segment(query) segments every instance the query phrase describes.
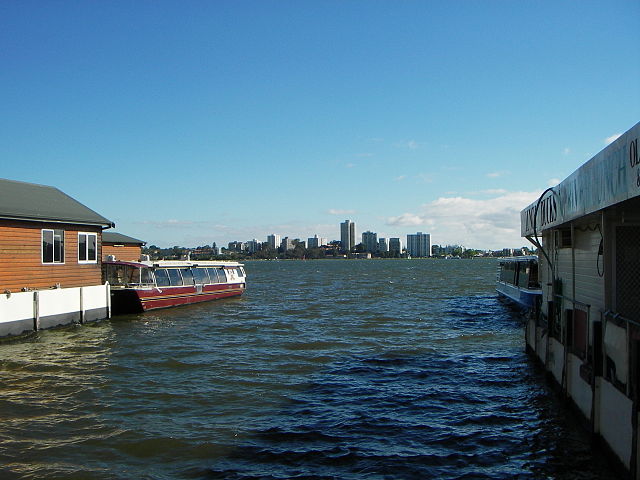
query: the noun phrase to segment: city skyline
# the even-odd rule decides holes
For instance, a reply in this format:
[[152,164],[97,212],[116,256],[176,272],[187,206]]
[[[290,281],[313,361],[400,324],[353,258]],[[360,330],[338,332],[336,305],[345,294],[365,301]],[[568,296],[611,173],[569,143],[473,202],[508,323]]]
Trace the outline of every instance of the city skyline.
[[116,224],[116,231],[159,245],[195,245],[265,237],[274,232],[291,232],[300,237],[335,237],[335,224],[349,217],[385,239],[428,230],[440,244],[455,243],[486,249],[527,243],[520,236],[520,212],[550,186],[565,178],[639,120],[640,105],[640,62],[634,62],[640,42],[640,3],[634,0],[574,2],[543,0],[539,2],[286,2],[115,2],[104,3],[42,2],[3,2],[0,6],[0,60],[4,67],[0,82],[0,154],[3,178],[53,186],[102,213]]

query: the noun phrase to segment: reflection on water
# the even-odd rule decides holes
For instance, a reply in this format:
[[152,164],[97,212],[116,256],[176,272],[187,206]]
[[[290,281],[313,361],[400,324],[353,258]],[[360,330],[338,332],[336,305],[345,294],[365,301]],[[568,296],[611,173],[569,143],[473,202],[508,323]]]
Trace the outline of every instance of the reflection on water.
[[222,478],[226,479],[279,478],[489,478],[616,479],[605,459],[594,450],[572,414],[559,404],[524,354],[521,322],[493,294],[494,261],[329,261],[248,263],[249,288],[243,297],[139,315],[125,316],[97,324],[36,333],[24,341],[0,342],[0,414],[4,420],[0,435],[0,473],[7,478]]

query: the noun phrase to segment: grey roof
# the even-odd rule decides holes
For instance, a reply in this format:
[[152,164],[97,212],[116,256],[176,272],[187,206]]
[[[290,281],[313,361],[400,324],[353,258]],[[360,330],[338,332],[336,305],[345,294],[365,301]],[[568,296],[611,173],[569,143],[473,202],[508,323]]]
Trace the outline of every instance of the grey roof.
[[103,243],[126,244],[134,244],[145,245],[147,242],[116,232],[108,232],[106,231],[102,233],[102,239]]
[[114,226],[114,223],[54,187],[10,180],[0,179],[0,218],[31,221],[55,222],[102,226],[109,227]]

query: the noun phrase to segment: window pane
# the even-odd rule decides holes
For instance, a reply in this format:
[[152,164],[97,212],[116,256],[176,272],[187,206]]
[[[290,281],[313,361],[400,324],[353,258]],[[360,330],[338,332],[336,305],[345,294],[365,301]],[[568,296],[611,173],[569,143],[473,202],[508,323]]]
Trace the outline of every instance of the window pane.
[[141,268],[141,283],[144,284],[152,284],[153,280],[151,274],[151,270],[148,268]]
[[53,236],[54,234],[52,230],[42,230],[42,250],[43,248],[42,255],[43,263],[49,263],[53,262]]
[[219,281],[216,268],[209,268],[207,269],[209,274],[211,284],[212,283],[218,283]]
[[194,268],[193,273],[196,283],[201,284],[205,284],[210,283],[206,268]]
[[217,269],[218,273],[219,281],[221,283],[226,283],[227,281],[227,277],[224,268],[219,268]]
[[92,261],[96,261],[97,257],[97,236],[94,234],[90,234],[92,235],[87,235],[87,260]]
[[192,285],[194,284],[194,280],[193,275],[190,268],[185,268],[180,270],[182,271],[181,272],[183,277],[183,281],[184,285]]
[[59,263],[64,263],[64,230],[54,230],[54,262]]
[[156,285],[159,286],[168,286],[171,284],[169,276],[167,269],[156,269],[155,271]]
[[167,271],[169,275],[170,280],[170,284],[173,286],[179,286],[183,285],[182,281],[182,277],[180,276],[180,272],[176,269],[167,269]]
[[85,234],[79,234],[78,237],[78,260],[81,261],[86,261],[87,259],[87,254],[86,256],[87,248],[87,235]]

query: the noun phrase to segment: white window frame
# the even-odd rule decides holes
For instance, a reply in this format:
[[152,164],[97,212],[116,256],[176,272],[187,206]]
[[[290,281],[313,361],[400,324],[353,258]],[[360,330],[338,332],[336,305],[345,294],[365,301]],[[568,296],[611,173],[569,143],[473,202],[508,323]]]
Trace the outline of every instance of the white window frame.
[[[97,233],[93,232],[78,232],[78,264],[96,264],[98,257],[98,238]],[[89,243],[88,239],[92,235],[95,239],[95,259],[89,259]],[[81,242],[80,241],[81,236],[86,236],[85,247],[85,260],[81,260],[80,255],[81,252],[80,249]]]
[[[41,229],[41,244],[40,248],[41,254],[41,263],[44,265],[65,265],[65,231],[61,229],[43,228],[45,229]],[[45,232],[52,232],[53,238],[53,261],[45,261],[44,256],[44,238]],[[56,241],[55,243],[56,236],[56,232],[61,232],[60,240],[61,250],[60,254],[60,258],[56,262]]]

